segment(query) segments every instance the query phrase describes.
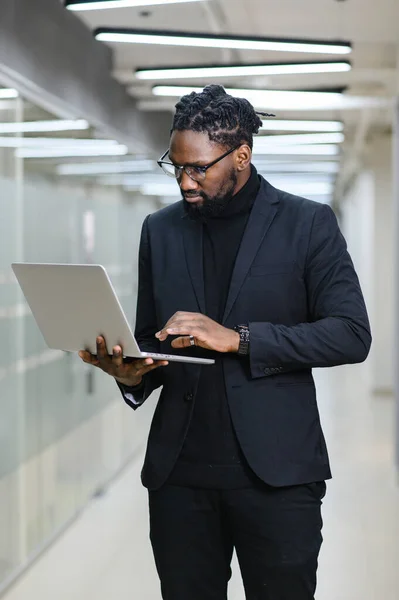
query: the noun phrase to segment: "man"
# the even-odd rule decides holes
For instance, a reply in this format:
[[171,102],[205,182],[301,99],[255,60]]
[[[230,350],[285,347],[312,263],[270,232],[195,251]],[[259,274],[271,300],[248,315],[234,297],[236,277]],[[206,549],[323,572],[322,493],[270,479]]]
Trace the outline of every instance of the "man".
[[314,598],[322,522],[319,508],[331,470],[319,418],[311,369],[365,361],[372,340],[366,310],[357,277],[331,208],[277,190],[257,174],[250,161],[253,138],[261,126],[260,118],[247,100],[230,97],[221,86],[212,85],[182,98],[176,107],[169,148],[158,164],[178,180],[183,200],[146,218],[143,226],[139,259],[139,283],[136,334],[142,350],[216,358],[213,367],[145,360],[123,363],[121,347],[115,347],[109,358],[105,340],[99,337],[97,357],[82,352],[80,357],[115,377],[128,405],[135,409],[158,387],[163,386],[150,432],[142,479],[149,492],[151,539],[164,600],[225,600],[233,548],[237,552],[247,600],[309,600]]

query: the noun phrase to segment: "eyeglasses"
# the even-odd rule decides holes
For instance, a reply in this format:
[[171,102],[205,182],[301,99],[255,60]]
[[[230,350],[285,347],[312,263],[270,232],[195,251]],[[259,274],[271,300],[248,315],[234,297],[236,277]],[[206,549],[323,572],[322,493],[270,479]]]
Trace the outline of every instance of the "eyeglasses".
[[165,152],[157,162],[157,164],[161,167],[165,174],[180,181],[182,177],[183,171],[193,180],[197,182],[200,182],[204,180],[206,176],[206,171],[240,147],[241,144],[229,150],[221,156],[207,165],[201,166],[188,165],[180,166],[164,160],[169,153],[169,149]]

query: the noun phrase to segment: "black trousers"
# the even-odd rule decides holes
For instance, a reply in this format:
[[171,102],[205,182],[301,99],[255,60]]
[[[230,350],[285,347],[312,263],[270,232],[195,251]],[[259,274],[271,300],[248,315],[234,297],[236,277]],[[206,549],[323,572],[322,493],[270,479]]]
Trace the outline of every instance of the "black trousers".
[[273,488],[262,483],[246,489],[214,491],[166,485],[159,490],[149,493],[150,519],[150,536],[164,600],[227,600],[227,585],[231,575],[230,565],[234,548],[236,549],[247,600],[313,600],[316,587],[316,576],[318,556],[322,541],[321,501],[325,493],[325,482],[280,488]]

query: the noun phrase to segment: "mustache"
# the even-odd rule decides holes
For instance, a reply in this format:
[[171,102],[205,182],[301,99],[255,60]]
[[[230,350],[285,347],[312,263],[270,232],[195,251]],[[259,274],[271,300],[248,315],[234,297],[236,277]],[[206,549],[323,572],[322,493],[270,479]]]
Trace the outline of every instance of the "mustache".
[[206,198],[206,195],[202,192],[182,192],[182,195],[184,199],[189,198],[200,197],[204,199]]

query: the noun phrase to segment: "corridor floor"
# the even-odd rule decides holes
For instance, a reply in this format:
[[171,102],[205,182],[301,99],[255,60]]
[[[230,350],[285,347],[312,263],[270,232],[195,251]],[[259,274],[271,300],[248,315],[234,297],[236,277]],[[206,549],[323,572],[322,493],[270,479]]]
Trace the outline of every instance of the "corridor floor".
[[[329,483],[324,505],[324,542],[320,558],[318,600],[397,600],[399,593],[399,483],[393,459],[395,414],[392,397],[386,396],[372,396],[367,393],[367,369],[363,365],[316,372],[320,412],[332,463],[334,479]],[[5,600],[122,600],[160,600],[160,592],[148,538],[147,491],[141,487],[139,476],[142,460],[140,455],[102,497],[95,499],[72,525],[45,554],[40,557],[34,564],[5,595]],[[229,587],[229,600],[244,600],[238,567],[234,561],[232,580]]]

